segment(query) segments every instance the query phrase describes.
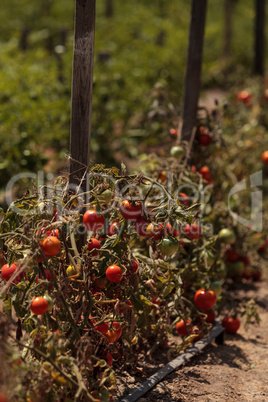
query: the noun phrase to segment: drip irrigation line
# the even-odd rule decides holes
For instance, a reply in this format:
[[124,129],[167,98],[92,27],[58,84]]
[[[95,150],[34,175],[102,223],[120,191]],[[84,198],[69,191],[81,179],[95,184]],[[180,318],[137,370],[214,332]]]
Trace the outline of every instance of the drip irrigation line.
[[224,329],[218,321],[216,323],[210,332],[209,335],[196,342],[194,346],[188,349],[184,354],[179,356],[170,362],[156,373],[150,377],[143,383],[135,389],[127,396],[122,399],[121,402],[134,402],[136,401],[151,389],[165,377],[172,372],[189,360],[198,353],[210,343],[224,331]]

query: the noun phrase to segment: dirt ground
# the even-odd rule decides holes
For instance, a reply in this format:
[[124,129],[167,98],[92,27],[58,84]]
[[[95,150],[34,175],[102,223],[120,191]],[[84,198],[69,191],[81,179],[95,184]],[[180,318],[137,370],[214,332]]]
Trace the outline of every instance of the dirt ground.
[[[261,282],[239,284],[231,291],[236,293],[242,301],[253,298],[258,305],[261,322],[260,326],[251,324],[247,330],[242,326],[236,335],[226,335],[224,345],[213,343],[207,346],[202,352],[176,371],[169,375],[149,392],[139,399],[139,402],[154,401],[168,402],[177,401],[198,401],[202,402],[211,401],[241,401],[245,402],[250,401],[259,402],[268,400],[268,271]],[[117,401],[121,400],[136,387],[168,363],[166,354],[155,352],[154,362],[145,360],[131,371],[123,373],[118,386]]]

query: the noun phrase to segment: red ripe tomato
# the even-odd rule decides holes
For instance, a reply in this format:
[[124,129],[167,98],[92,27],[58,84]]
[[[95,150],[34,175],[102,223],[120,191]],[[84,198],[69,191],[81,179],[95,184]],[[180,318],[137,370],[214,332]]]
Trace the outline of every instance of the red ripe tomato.
[[204,310],[208,310],[212,308],[216,303],[216,301],[217,299],[215,294],[212,290],[200,289],[195,293],[194,299],[194,303],[197,309]]
[[238,318],[234,317],[230,317],[226,316],[223,320],[222,322],[222,326],[225,328],[227,333],[234,334],[237,332],[240,326],[240,321]]
[[161,183],[165,183],[167,181],[168,177],[166,172],[162,171],[158,176],[157,180],[163,182]]
[[268,165],[268,151],[264,151],[261,156],[262,160],[265,165]]
[[181,192],[180,194],[179,192],[179,196],[178,198],[180,202],[180,204],[186,207],[189,207],[190,203],[190,201],[187,195],[186,194]]
[[120,324],[121,323],[119,323],[115,321],[112,324],[111,328],[116,332],[116,342],[121,336],[122,332],[122,328]]
[[267,246],[264,242],[264,244],[260,245],[257,251],[260,255],[264,254],[267,248]]
[[108,236],[111,236],[119,233],[120,226],[118,222],[114,222],[109,226],[108,231]]
[[137,261],[133,260],[130,261],[129,269],[132,273],[136,273],[138,272],[138,268],[139,266]]
[[178,334],[182,336],[186,336],[190,335],[192,327],[191,321],[188,319],[184,320],[182,319],[178,322],[177,322],[175,327]]
[[225,253],[225,257],[224,257],[226,262],[234,262],[238,260],[239,258],[239,254],[235,251],[234,250],[232,247],[230,247],[226,249]]
[[211,134],[208,130],[208,129],[202,126],[200,126],[197,134],[197,138],[200,144],[206,146],[207,146],[211,143],[212,139],[212,135]]
[[132,304],[130,300],[125,301],[127,302],[121,303],[120,302],[119,309],[119,313],[122,314],[126,314],[129,309],[132,308]]
[[179,132],[178,129],[172,128],[169,130],[170,135],[176,137],[177,137]]
[[212,310],[207,313],[207,317],[205,319],[206,322],[209,323],[213,324],[214,323],[216,318],[216,314],[214,310]]
[[112,357],[111,353],[107,352],[106,357],[108,366],[112,366],[113,360],[113,355]]
[[209,167],[205,166],[203,167],[201,167],[199,171],[199,172],[203,178],[203,179],[208,181],[211,180],[211,176]]
[[46,313],[48,309],[48,304],[47,300],[43,297],[36,297],[32,302],[30,308],[33,313],[37,315],[42,315]]
[[117,339],[117,334],[115,330],[111,329],[110,331],[109,329],[105,335],[108,340],[109,343],[114,343]]
[[41,247],[43,252],[46,257],[51,257],[55,256],[59,253],[61,246],[60,242],[58,238],[54,236],[48,236],[46,239],[41,242]]
[[97,232],[101,230],[104,226],[105,222],[104,216],[102,214],[98,214],[95,209],[91,209],[87,211],[86,211],[84,215],[83,216],[83,222],[85,226],[88,231]]
[[201,235],[201,228],[195,223],[190,224],[186,224],[186,226],[184,228],[184,234],[190,239],[198,239]]
[[[159,296],[155,296],[151,298],[151,302],[156,305],[159,306],[160,306],[160,301],[158,297]],[[156,309],[159,307],[153,306],[151,306],[151,309]]]
[[174,224],[174,226],[173,226],[169,223],[171,222],[167,222],[165,223],[164,234],[167,236],[178,237],[180,235],[180,231],[175,227],[179,225]]
[[163,224],[158,224],[150,223],[146,228],[146,233],[148,237],[153,239],[155,241],[159,240],[162,238],[163,234]]
[[53,236],[59,238],[59,230],[57,229],[52,229],[54,230],[50,230],[46,231],[46,236]]
[[0,393],[0,402],[9,402],[9,401],[5,395],[1,392]]
[[11,265],[7,264],[3,265],[2,269],[1,276],[5,281],[9,281],[9,280],[16,271],[17,274],[12,283],[13,284],[17,285],[22,279],[24,277],[24,273],[23,272],[19,272],[21,271],[21,267],[16,263],[12,263]]
[[115,265],[112,265],[108,267],[106,271],[106,275],[109,281],[115,283],[117,283],[121,281],[123,276],[123,274],[122,270],[119,266]]
[[247,91],[245,90],[238,92],[236,96],[237,96],[237,99],[241,101],[246,105],[250,105],[251,101],[251,100],[252,95]]
[[147,237],[148,235],[146,230],[149,224],[149,222],[143,218],[141,217],[136,221],[135,225],[135,229],[136,231],[140,236]]
[[[94,249],[100,249],[101,247],[101,243],[96,239],[95,238],[91,238],[89,242],[88,243],[87,247],[87,251],[92,251]],[[90,254],[93,256],[94,256],[98,255],[98,251],[94,251],[94,252]]]
[[94,326],[94,329],[104,335],[106,334],[109,329],[109,326],[107,322],[104,322],[100,324],[96,325],[95,326],[96,322],[93,318],[90,318],[91,321]]
[[142,216],[142,205],[141,201],[130,202],[132,201],[126,199],[124,199],[126,200],[123,200],[120,206],[120,212],[122,216],[126,219],[132,220],[136,220],[140,217]]

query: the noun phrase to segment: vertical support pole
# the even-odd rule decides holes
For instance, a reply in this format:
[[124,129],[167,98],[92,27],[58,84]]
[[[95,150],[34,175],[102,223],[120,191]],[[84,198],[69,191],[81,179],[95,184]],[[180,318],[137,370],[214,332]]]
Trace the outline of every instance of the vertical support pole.
[[[75,11],[74,43],[73,60],[72,90],[71,107],[70,149],[70,172],[69,180],[70,190],[78,186],[82,192],[86,192],[88,187],[87,178],[87,169],[90,159],[90,142],[91,126],[92,104],[93,76],[95,28],[95,22],[96,0],[76,0]],[[87,234],[85,230],[84,233],[79,239],[77,245],[79,252],[86,242]],[[84,196],[87,204],[88,198]]]
[[233,0],[224,0],[224,27],[223,50],[224,68],[223,66],[224,81],[224,85],[226,85],[230,68],[231,45],[232,33],[232,16],[233,4]]
[[264,76],[264,60],[265,38],[265,0],[255,0],[255,30],[254,53],[255,57],[254,62],[254,74]]
[[91,125],[92,103],[93,73],[94,49],[95,27],[95,4],[96,0],[76,0],[75,15],[75,26],[74,41],[73,64],[72,88],[71,111],[70,151],[70,184],[77,185],[81,184],[82,191],[86,191],[86,182],[85,175],[90,158],[90,143]]
[[112,0],[106,0],[106,8],[105,12],[106,18],[112,18],[114,14],[114,1]]
[[182,137],[183,140],[190,140],[193,128],[196,123],[196,117],[201,79],[202,58],[203,52],[203,45],[206,14],[207,4],[207,0],[192,0],[191,18],[188,50],[186,71],[185,80],[183,102],[183,114]]

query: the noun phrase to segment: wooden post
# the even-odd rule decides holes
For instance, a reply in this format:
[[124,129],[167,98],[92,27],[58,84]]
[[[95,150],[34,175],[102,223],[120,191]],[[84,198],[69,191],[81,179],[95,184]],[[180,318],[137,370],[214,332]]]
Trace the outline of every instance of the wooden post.
[[182,139],[190,141],[193,128],[196,123],[196,117],[198,102],[201,78],[202,59],[203,49],[203,44],[205,24],[207,4],[207,0],[192,0],[192,6],[190,28],[187,62],[185,80],[183,102],[183,116],[182,135]]
[[95,27],[95,6],[96,0],[76,0],[75,15],[74,49],[73,56],[72,100],[71,101],[71,121],[70,144],[70,185],[79,185],[81,182],[81,190],[85,192],[87,188],[85,175],[90,157],[90,141],[91,125],[92,103],[93,71],[94,49]]
[[254,64],[254,74],[262,76],[264,75],[264,59],[265,37],[265,0],[255,0],[255,8],[256,12],[255,17],[255,36],[254,51],[255,55]]
[[232,10],[233,0],[225,0],[224,3],[224,37],[223,52],[223,56],[226,62],[228,62],[230,58],[231,52],[231,47],[232,27],[231,21],[232,15]]
[[106,8],[105,12],[106,18],[112,18],[114,14],[114,1],[112,0],[106,0]]

